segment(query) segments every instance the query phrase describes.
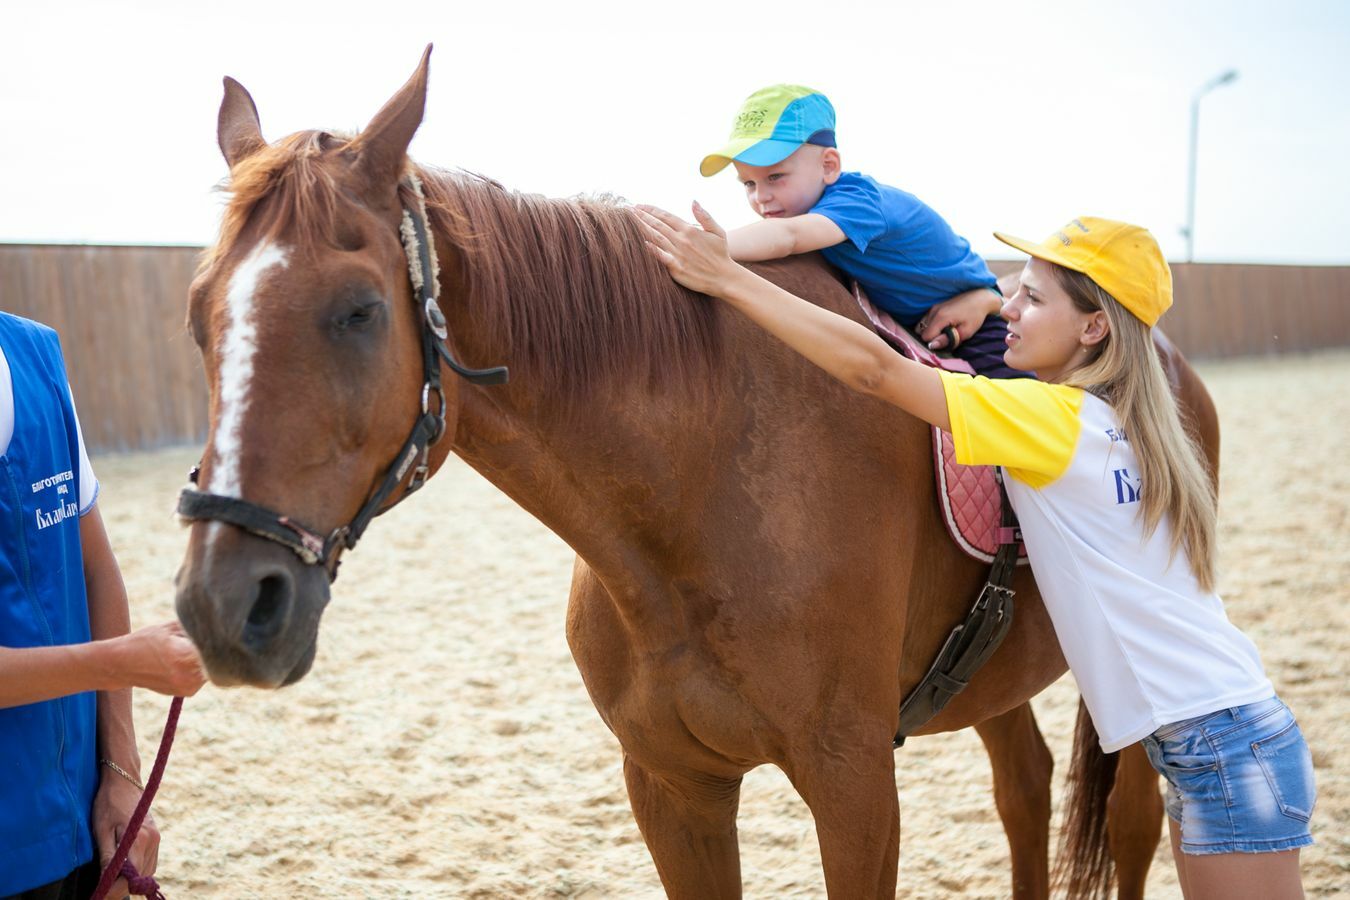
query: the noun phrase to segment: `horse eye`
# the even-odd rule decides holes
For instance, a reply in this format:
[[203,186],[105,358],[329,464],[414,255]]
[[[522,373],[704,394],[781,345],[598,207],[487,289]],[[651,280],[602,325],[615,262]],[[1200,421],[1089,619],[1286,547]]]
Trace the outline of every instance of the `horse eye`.
[[370,303],[355,308],[336,318],[334,323],[339,332],[353,329],[360,329],[369,325],[376,320],[383,310],[383,303]]

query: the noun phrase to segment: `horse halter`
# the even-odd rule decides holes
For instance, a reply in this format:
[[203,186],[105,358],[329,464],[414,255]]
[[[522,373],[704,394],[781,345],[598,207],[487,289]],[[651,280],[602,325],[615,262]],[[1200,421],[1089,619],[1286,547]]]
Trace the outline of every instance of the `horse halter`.
[[[386,470],[384,477],[349,523],[334,529],[327,537],[283,514],[239,498],[202,492],[190,487],[182,489],[177,508],[178,515],[187,520],[213,520],[227,523],[290,548],[306,565],[323,565],[331,582],[336,579],[341,553],[354,547],[371,521],[411,469],[406,488],[397,503],[421,488],[429,477],[428,450],[443,436],[445,429],[446,398],[441,384],[440,361],[472,384],[493,385],[508,383],[508,368],[471,369],[456,362],[446,345],[448,330],[437,300],[439,289],[433,246],[428,233],[424,196],[418,178],[410,174],[410,182],[418,201],[414,208],[404,207],[400,235],[408,258],[410,279],[421,325],[424,383],[421,390],[421,412],[404,444]],[[197,485],[200,463],[188,474],[191,485]],[[433,409],[432,394],[438,401]]]

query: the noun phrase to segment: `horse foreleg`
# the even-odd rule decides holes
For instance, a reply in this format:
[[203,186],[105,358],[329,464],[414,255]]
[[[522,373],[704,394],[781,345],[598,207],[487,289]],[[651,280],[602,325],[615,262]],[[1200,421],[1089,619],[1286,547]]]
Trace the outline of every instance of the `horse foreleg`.
[[632,810],[668,897],[695,900],[731,900],[741,897],[741,877],[736,823],[741,777],[725,778],[703,775],[676,778],[654,775],[625,754],[624,773]]
[[1012,896],[1018,900],[1043,900],[1049,896],[1049,830],[1051,809],[1050,792],[1053,759],[1039,730],[1030,703],[1024,704],[975,726],[991,760],[995,801],[1009,843],[1012,865]]
[[890,900],[895,896],[899,840],[899,807],[894,771],[894,760],[888,740],[875,740],[867,752],[854,748],[841,752],[825,752],[817,745],[809,756],[793,758],[784,770],[813,814],[828,896],[847,900],[875,898]]
[[1121,900],[1143,899],[1146,878],[1162,833],[1164,812],[1158,774],[1152,767],[1141,744],[1133,744],[1120,752],[1114,783],[1107,802],[1107,826],[1109,851],[1115,863]]

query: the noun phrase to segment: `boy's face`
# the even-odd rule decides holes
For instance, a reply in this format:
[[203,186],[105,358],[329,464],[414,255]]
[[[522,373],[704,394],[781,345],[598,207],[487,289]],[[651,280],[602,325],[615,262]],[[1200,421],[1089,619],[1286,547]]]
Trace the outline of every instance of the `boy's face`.
[[739,179],[745,187],[747,199],[755,212],[763,218],[791,217],[805,214],[818,202],[826,187],[838,179],[840,172],[840,157],[837,149],[808,144],[804,144],[788,157],[773,166],[752,166],[733,160]]

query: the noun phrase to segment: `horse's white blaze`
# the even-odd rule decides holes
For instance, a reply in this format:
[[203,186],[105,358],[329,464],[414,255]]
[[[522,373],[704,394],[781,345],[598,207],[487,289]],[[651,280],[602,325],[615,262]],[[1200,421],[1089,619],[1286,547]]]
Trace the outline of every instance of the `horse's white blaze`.
[[240,467],[239,456],[243,419],[248,407],[248,394],[252,378],[257,347],[254,308],[255,293],[262,278],[272,268],[285,266],[287,255],[285,248],[266,242],[256,247],[236,270],[231,278],[226,299],[227,324],[223,340],[220,370],[220,414],[214,440],[215,457],[210,485],[205,489],[212,493],[241,498]]

